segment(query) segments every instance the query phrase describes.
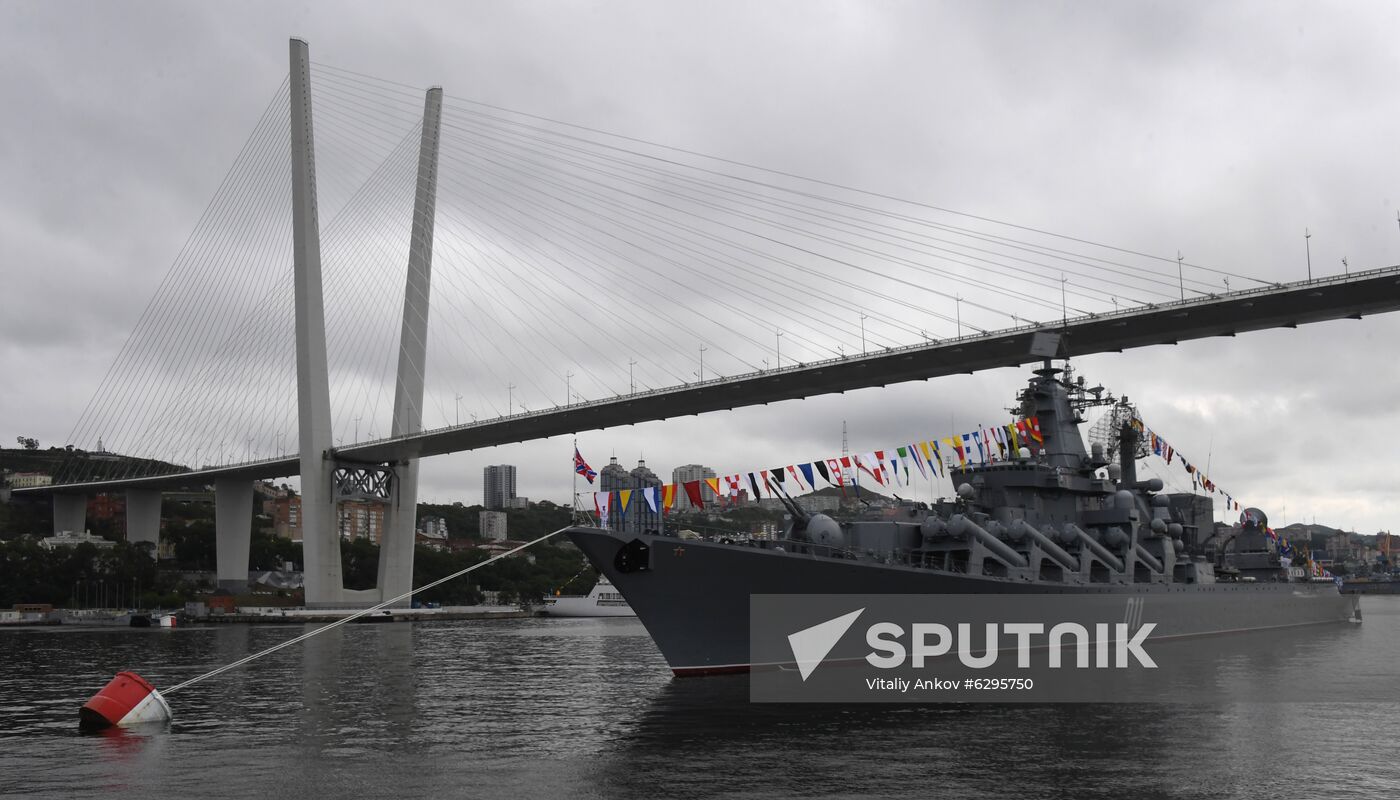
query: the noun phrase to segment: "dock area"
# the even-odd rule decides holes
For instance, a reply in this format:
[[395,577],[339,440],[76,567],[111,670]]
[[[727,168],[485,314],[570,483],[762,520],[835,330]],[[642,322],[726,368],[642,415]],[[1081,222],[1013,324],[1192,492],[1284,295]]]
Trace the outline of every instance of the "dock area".
[[[537,612],[514,606],[463,606],[440,608],[415,608],[385,609],[355,620],[354,624],[402,622],[517,619],[535,616]],[[336,622],[359,611],[359,609],[249,608],[235,611],[188,617],[187,622],[198,624],[296,624]]]

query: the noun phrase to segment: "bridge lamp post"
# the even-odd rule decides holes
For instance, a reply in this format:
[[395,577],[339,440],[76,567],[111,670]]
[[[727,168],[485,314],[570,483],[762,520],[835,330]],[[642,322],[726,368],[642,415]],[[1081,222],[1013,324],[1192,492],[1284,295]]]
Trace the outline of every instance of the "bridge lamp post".
[[628,366],[629,366],[629,394],[635,394],[636,391],[635,386],[634,372],[633,368],[638,362],[629,358]]
[[707,348],[702,345],[699,348],[699,371],[697,375],[700,382],[704,381],[703,372],[703,355]]
[[1308,281],[1312,280],[1311,274],[1310,253],[1310,231],[1305,227],[1305,244],[1307,259],[1307,267]]
[[355,433],[354,437],[353,442],[359,442],[358,429],[358,425],[360,421],[361,417],[358,416],[354,418],[355,428]]
[[862,313],[860,316],[861,338],[862,350],[862,355],[866,355],[866,347],[865,322],[868,316]]
[[1177,256],[1179,276],[1180,296],[1184,302],[1184,280],[1182,268],[1183,256],[1179,250]]
[[511,382],[508,386],[508,412],[507,416],[513,415],[513,390],[517,386]]
[[776,333],[775,342],[775,369],[781,369],[781,361],[780,346],[783,333],[780,329],[775,329]]
[[565,407],[571,405],[572,401],[571,380],[572,376],[572,372],[566,371],[566,390]]

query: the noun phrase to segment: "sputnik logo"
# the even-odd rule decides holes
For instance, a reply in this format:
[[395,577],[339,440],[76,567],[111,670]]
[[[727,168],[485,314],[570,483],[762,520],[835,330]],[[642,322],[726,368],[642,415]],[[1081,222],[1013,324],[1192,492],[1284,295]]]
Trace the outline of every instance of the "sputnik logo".
[[865,609],[857,610],[796,632],[787,637],[801,677],[804,682],[821,663]]

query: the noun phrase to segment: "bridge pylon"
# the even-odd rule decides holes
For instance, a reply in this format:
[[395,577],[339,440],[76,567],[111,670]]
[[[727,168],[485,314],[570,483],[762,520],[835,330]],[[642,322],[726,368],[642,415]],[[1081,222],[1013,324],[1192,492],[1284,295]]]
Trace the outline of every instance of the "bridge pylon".
[[[306,605],[323,607],[341,605],[343,589],[342,570],[337,527],[336,498],[332,483],[333,464],[326,457],[332,446],[332,433],[316,187],[309,51],[305,40],[290,40],[290,86],[294,267],[294,287],[300,468],[302,494],[301,517]],[[247,554],[242,560],[246,571]]]
[[[337,458],[333,448],[316,195],[308,48],[304,40],[291,40],[291,82],[294,254],[300,460],[305,601],[308,608],[362,605],[402,594],[411,588],[415,539],[418,467],[416,458],[389,464],[353,462]],[[393,437],[421,433],[442,94],[436,86],[426,93],[408,261],[392,430]],[[345,590],[339,549],[338,502],[351,499],[373,499],[387,503],[386,523],[381,533],[377,589]],[[230,536],[231,541],[242,539],[242,564],[247,565],[246,537]]]
[[[427,343],[442,95],[441,87],[433,87],[426,92],[411,233],[391,434],[396,437],[421,433]],[[417,458],[399,462],[381,545],[377,584],[383,600],[411,590],[415,541],[418,470]]]

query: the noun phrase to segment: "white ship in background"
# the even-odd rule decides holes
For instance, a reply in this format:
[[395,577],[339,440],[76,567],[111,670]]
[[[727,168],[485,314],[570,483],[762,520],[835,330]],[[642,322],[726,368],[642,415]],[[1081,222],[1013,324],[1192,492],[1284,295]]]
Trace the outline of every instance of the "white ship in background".
[[558,596],[546,599],[543,611],[549,616],[570,617],[636,617],[635,613],[630,607],[628,603],[605,576],[600,575],[593,589],[585,596]]

